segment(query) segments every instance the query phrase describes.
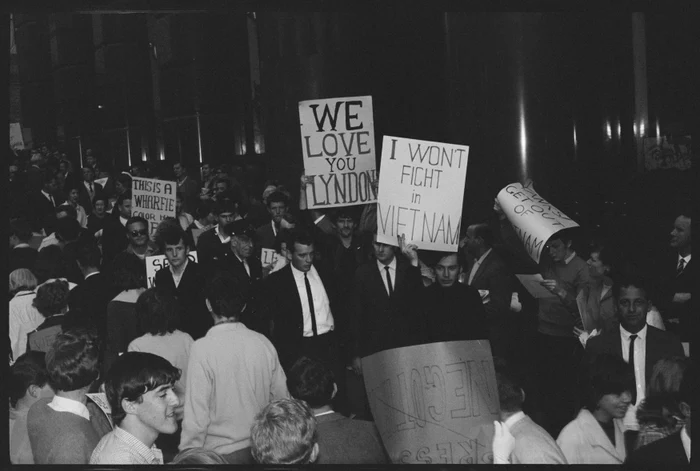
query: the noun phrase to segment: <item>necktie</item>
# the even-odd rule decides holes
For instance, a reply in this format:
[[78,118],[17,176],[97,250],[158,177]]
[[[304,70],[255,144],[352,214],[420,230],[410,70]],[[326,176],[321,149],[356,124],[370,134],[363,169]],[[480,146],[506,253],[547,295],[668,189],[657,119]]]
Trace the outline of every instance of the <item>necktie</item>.
[[631,392],[632,392],[632,404],[636,404],[636,384],[637,378],[636,380],[634,361],[635,361],[634,354],[634,345],[635,341],[638,336],[636,335],[631,335],[630,337],[629,354],[628,358],[629,360],[628,364],[630,365],[635,383],[633,388]]
[[393,293],[393,287],[390,272],[390,267],[386,266],[385,265],[386,277],[388,288],[389,295],[390,297]]
[[681,258],[678,264],[677,269],[677,276],[681,275],[684,269],[685,265],[685,259]]
[[318,336],[314,305],[309,279],[308,281],[307,273],[304,273],[305,285],[308,299],[311,318],[312,326],[313,336]]
[[249,264],[248,264],[247,260],[243,260],[244,267],[249,277],[251,276]]

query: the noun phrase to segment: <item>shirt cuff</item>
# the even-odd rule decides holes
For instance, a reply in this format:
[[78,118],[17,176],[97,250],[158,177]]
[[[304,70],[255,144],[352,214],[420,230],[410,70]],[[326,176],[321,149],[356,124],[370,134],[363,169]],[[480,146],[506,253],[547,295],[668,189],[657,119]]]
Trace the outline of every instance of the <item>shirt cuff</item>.
[[325,216],[326,215],[322,215],[314,221],[314,224],[317,225],[318,225],[318,224]]

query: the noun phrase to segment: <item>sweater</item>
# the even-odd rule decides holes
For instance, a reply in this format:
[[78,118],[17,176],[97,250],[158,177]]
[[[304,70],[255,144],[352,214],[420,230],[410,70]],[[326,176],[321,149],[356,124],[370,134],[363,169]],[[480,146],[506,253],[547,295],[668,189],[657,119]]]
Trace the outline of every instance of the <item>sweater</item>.
[[569,263],[548,263],[542,265],[542,275],[544,279],[553,279],[557,281],[562,289],[566,290],[566,296],[563,300],[558,297],[539,298],[538,331],[546,335],[561,337],[571,337],[575,325],[582,327],[582,322],[577,303],[577,295],[587,284],[589,280],[588,268],[586,262],[575,254]]
[[90,413],[90,422],[78,415],[68,412],[57,412],[47,405],[53,400],[47,397],[39,400],[30,408],[27,418],[27,427],[34,460],[36,464],[88,464],[93,451],[102,437],[112,429],[106,416],[89,400],[86,405]]

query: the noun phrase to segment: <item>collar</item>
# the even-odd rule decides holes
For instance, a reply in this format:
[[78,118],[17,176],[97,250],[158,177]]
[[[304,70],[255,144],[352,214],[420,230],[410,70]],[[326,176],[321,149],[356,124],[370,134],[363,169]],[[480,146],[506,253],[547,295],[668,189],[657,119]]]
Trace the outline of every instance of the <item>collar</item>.
[[26,243],[19,243],[13,248],[16,249],[21,248],[25,248],[30,247],[30,245]]
[[333,410],[329,410],[329,411],[322,412],[314,415],[316,417],[324,416],[327,415],[335,413]]
[[507,427],[508,429],[512,429],[515,423],[526,417],[525,413],[522,411],[520,411],[510,416],[504,423]]
[[475,263],[475,265],[480,265],[488,255],[492,252],[492,248],[489,248]]
[[[292,270],[293,276],[296,278],[303,278],[305,272],[303,272],[295,268],[293,264],[289,263]],[[310,275],[315,274],[316,272],[315,267],[312,265],[308,273]]]
[[115,426],[114,431],[114,436],[129,446],[129,449],[142,457],[145,461],[149,461],[152,464],[160,464],[163,462],[163,458],[161,450],[157,448],[155,444],[149,448],[140,440],[135,436],[119,426]]
[[685,426],[684,425],[680,433],[680,437],[688,460],[689,462],[691,458],[691,441],[690,437],[687,432],[687,430]]
[[277,237],[277,230],[274,223],[274,220],[271,220],[271,225],[273,233],[274,236]]
[[207,332],[206,336],[210,336],[215,328],[218,332],[221,331],[232,331],[236,330],[247,329],[244,324],[239,321],[225,321],[214,325]]
[[57,412],[66,412],[81,416],[82,417],[89,421],[90,419],[90,414],[88,409],[83,403],[75,400],[55,395],[53,399],[48,405]]
[[[383,275],[385,271],[384,268],[387,266],[395,272],[396,272],[397,260],[396,256],[395,255],[392,261],[392,262],[387,265],[386,265],[379,261],[376,262],[380,272]],[[395,284],[395,279],[394,282]]]
[[[634,334],[629,332],[620,325],[620,330],[621,336],[623,340],[628,341],[630,340],[630,336]],[[647,326],[645,323],[645,326],[636,334],[638,339],[642,341],[644,341],[646,336],[647,330]]]
[[238,261],[245,265],[247,262],[246,260],[242,259],[234,252],[232,252]]
[[185,274],[184,273],[187,267],[189,261],[189,257],[187,257],[179,274],[176,274],[173,269],[171,265],[168,267],[170,271],[173,276],[180,276],[180,277]]
[[571,262],[572,259],[576,256],[576,252],[574,250],[571,255],[567,258],[565,259],[564,264],[567,265]]
[[678,264],[682,258],[685,262],[685,266],[686,265],[691,261],[691,255],[693,254],[688,254],[687,256],[683,257],[682,257],[679,253],[677,263]]
[[90,185],[95,185],[94,181],[92,182],[84,181],[84,185],[85,185],[87,189],[88,187],[89,189]]
[[50,194],[46,192],[42,189],[41,192],[44,196],[50,199],[51,198],[52,198],[51,194]]
[[223,237],[221,232],[219,230],[219,226],[218,223],[215,227],[215,232],[222,244],[225,243],[229,243],[231,239],[230,235],[225,238]]
[[198,229],[203,229],[208,226],[206,226],[202,224],[196,219],[193,221],[195,225]]
[[85,276],[84,280],[86,280],[91,277],[95,275],[100,274],[100,271],[96,271],[91,273],[86,276]]
[[128,219],[123,218],[120,214],[119,218],[120,222],[122,225],[122,226],[126,227],[126,224],[128,220]]
[[178,180],[178,185],[180,185],[184,183],[184,182],[188,177],[188,175],[184,175],[186,176],[181,180]]

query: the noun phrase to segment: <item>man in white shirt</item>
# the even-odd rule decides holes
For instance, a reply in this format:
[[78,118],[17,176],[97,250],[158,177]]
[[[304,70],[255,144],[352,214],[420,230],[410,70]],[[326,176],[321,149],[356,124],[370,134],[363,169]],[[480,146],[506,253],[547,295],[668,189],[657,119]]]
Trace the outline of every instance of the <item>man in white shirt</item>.
[[173,389],[174,384],[180,377],[180,370],[161,357],[147,352],[126,352],[116,359],[109,371],[105,384],[105,390],[115,428],[101,439],[91,455],[90,464],[143,465],[164,464],[162,451],[154,445],[160,433],[173,434],[178,430],[175,409],[181,404]]

